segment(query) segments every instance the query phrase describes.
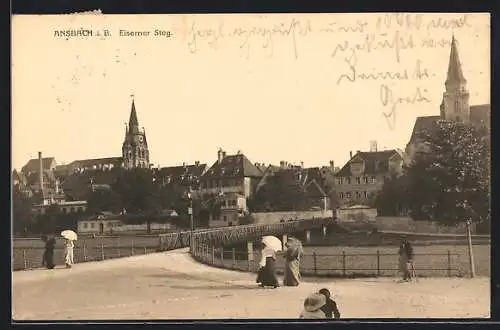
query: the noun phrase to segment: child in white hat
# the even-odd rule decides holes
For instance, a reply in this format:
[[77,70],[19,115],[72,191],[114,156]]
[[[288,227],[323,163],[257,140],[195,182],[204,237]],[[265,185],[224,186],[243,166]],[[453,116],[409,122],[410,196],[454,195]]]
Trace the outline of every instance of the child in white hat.
[[324,295],[317,293],[315,293],[310,295],[305,299],[304,304],[304,308],[299,317],[299,318],[304,319],[326,319],[326,315],[321,309],[326,303],[326,299]]

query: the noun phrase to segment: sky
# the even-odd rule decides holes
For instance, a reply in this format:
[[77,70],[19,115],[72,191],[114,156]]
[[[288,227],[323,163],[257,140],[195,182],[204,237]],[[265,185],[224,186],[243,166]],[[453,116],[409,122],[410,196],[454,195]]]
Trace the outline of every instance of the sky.
[[[12,24],[12,167],[19,169],[40,151],[46,157],[53,156],[60,165],[74,160],[120,156],[133,95],[140,125],[145,128],[150,152],[150,162],[157,166],[173,166],[197,161],[213,164],[219,147],[231,154],[241,151],[253,162],[277,164],[282,160],[312,166],[328,165],[331,159],[340,167],[349,159],[349,151],[368,151],[372,140],[377,141],[378,150],[398,148],[405,149],[417,116],[439,115],[449,57],[451,36],[455,35],[465,77],[468,82],[471,105],[490,103],[490,14],[393,14],[158,15],[95,15],[13,16]],[[91,29],[94,35],[64,37],[57,31]],[[120,30],[149,32],[148,36],[120,36]],[[155,30],[169,32],[155,37]],[[112,35],[103,36],[106,29]]]

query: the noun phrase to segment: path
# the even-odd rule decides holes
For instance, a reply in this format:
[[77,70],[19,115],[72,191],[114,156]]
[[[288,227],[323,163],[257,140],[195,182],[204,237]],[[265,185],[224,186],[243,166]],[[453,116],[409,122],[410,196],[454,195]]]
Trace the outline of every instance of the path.
[[261,289],[255,285],[255,275],[214,268],[197,263],[191,259],[186,249],[162,253],[74,265],[73,269],[23,271],[13,273],[13,320],[47,320],[190,319],[271,318],[297,318],[306,295],[323,287],[331,288],[343,317],[348,318],[395,317],[409,318],[434,317],[490,317],[490,278],[463,279],[453,278],[420,279],[418,283],[396,283],[394,279],[352,280],[321,280],[307,279],[298,287],[283,287],[276,289]]

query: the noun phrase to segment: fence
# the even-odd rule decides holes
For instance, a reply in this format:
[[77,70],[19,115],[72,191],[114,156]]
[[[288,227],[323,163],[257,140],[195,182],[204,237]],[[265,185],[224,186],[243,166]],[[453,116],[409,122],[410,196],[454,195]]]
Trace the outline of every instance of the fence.
[[[340,254],[319,254],[314,252],[310,254],[304,254],[301,259],[300,271],[302,275],[315,276],[352,277],[395,276],[399,271],[399,255],[394,253],[383,253],[376,249],[375,253],[361,254],[348,254],[344,251]],[[254,253],[249,256],[247,252],[239,252],[235,248],[229,249],[210,247],[206,245],[197,247],[193,255],[195,259],[202,263],[221,268],[251,272],[257,272],[259,267],[260,255]],[[463,276],[467,266],[466,261],[460,259],[459,255],[448,250],[444,253],[420,254],[415,254],[415,269],[418,277],[439,276]],[[283,274],[284,260],[281,253],[276,258],[277,273]]]
[[[98,261],[131,256],[156,252],[158,249],[158,236],[143,237],[100,237],[93,239],[87,239],[76,241],[74,249],[74,262],[79,263],[93,261]],[[23,270],[34,269],[42,267],[42,259],[44,250],[43,243],[39,240],[23,240],[14,244],[12,262],[14,271],[19,270]],[[54,253],[54,261],[56,264],[64,264],[64,245],[62,241],[58,241]]]

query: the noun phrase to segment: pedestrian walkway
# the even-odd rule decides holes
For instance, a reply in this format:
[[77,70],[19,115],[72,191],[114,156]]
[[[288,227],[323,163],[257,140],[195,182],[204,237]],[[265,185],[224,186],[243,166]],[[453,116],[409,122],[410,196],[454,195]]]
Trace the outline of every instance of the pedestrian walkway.
[[283,287],[276,289],[263,289],[256,286],[254,274],[220,269],[200,264],[193,260],[186,249],[76,265],[71,269],[38,270],[13,272],[13,320],[88,320],[207,319],[290,318],[297,318],[301,310],[304,296],[325,286],[333,293],[344,318],[399,317],[490,317],[490,278],[462,279],[420,279],[418,283],[398,283],[392,278],[366,280],[362,279],[357,280],[307,279],[298,287]]

